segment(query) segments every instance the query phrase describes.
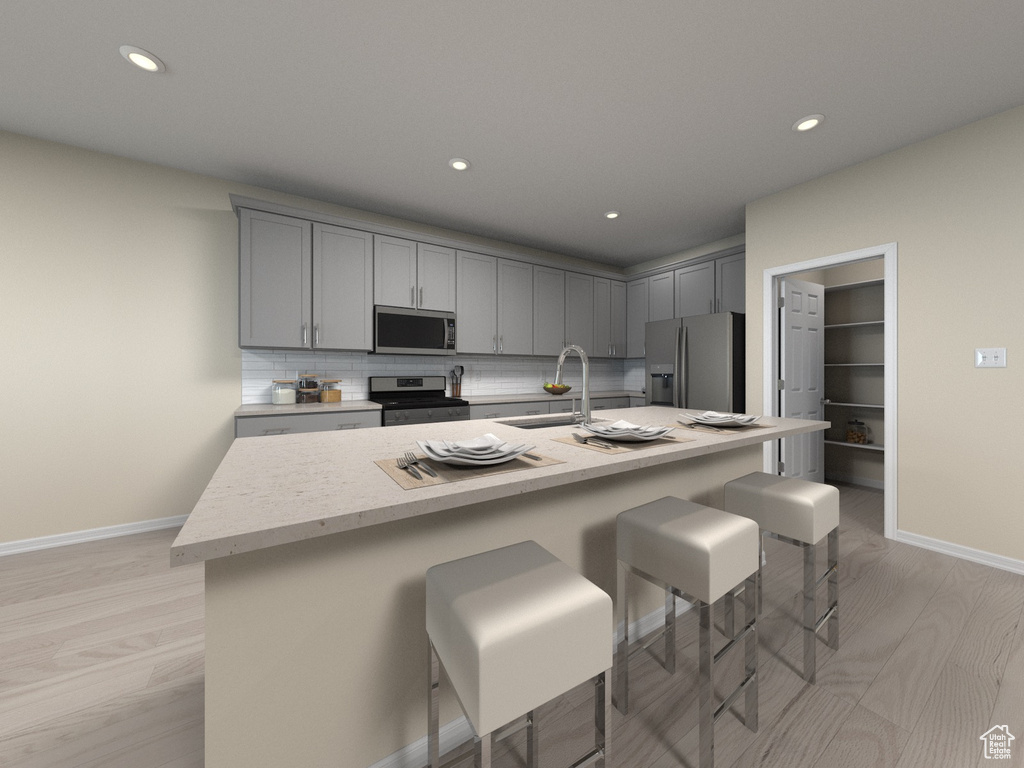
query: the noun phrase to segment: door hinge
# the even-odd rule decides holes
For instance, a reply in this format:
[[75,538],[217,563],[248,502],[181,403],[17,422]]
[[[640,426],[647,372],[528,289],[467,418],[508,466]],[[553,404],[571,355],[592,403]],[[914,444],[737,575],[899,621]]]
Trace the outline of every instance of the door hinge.
[[778,380],[777,381],[777,388],[780,392],[781,391],[785,389],[785,383],[784,379],[780,379]]
[[785,306],[785,300],[784,296],[779,296],[778,299],[777,308],[782,310]]
[[780,461],[778,464],[778,473],[779,475],[783,475],[785,471],[785,466],[784,462]]

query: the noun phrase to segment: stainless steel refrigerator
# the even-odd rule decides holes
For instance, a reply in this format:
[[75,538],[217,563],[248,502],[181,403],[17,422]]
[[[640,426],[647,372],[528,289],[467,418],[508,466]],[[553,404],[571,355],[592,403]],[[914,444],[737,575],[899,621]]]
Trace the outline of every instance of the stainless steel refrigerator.
[[745,316],[737,313],[716,313],[647,323],[645,331],[646,404],[651,405],[667,405],[672,407],[739,413],[745,410]]

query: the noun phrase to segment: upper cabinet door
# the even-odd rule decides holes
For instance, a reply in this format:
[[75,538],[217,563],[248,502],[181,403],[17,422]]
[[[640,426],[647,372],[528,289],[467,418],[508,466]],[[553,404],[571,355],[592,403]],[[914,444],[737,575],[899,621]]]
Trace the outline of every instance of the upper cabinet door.
[[497,279],[498,350],[499,354],[528,355],[533,354],[533,272],[534,268],[531,264],[505,259],[499,259]]
[[533,275],[534,288],[533,293],[533,313],[534,317],[533,330],[534,339],[533,350],[534,355],[559,355],[564,347],[565,335],[565,271],[541,266],[534,266]]
[[745,253],[740,253],[716,260],[716,312],[730,312],[745,313]]
[[417,299],[416,283],[417,265],[416,242],[382,235],[374,235],[374,303],[379,305],[415,308]]
[[593,357],[613,357],[612,345],[611,310],[611,280],[604,278],[594,278],[593,282],[594,308],[594,350],[587,353]]
[[420,243],[417,246],[416,308],[424,309],[455,312],[456,308],[456,257],[454,249]]
[[715,287],[715,263],[711,261],[699,264],[675,270],[675,316],[677,318],[714,313]]
[[306,220],[240,208],[239,347],[292,348],[310,348],[312,343],[312,331],[310,327],[312,299],[311,224]]
[[457,333],[457,353],[492,354],[497,351],[497,258],[490,256],[461,251],[457,252],[457,300],[456,311]]
[[627,283],[627,325],[626,356],[630,358],[645,357],[645,327],[649,317],[648,278],[644,278]]
[[626,316],[627,308],[626,283],[612,280],[610,284],[610,322],[612,357],[623,358],[627,356],[627,320]]
[[373,285],[373,238],[369,233],[317,223],[313,223],[313,326],[312,341],[314,348],[357,350],[371,350],[373,346],[372,329]]
[[566,271],[565,278],[565,326],[566,344],[572,344],[581,347],[588,355],[594,351],[594,277]]
[[649,321],[653,321],[673,318],[675,309],[674,296],[674,277],[672,271],[656,275],[648,277],[649,299]]

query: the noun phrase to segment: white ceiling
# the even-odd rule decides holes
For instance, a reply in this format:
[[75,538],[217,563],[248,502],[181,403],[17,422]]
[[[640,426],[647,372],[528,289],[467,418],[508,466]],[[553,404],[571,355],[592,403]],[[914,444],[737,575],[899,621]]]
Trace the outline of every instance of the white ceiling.
[[[343,0],[282,2],[278,0],[90,0],[5,0],[0,31],[0,129],[625,267],[743,232],[746,202],[1024,103],[1024,2],[1020,0],[863,0],[851,1],[623,0]],[[124,43],[147,49],[165,61],[167,73],[152,76],[130,66],[117,52]],[[822,127],[805,135],[790,130],[796,119],[817,111],[828,117]],[[455,155],[471,160],[471,171],[456,174],[446,164]],[[623,213],[612,223],[601,216],[611,208]]]

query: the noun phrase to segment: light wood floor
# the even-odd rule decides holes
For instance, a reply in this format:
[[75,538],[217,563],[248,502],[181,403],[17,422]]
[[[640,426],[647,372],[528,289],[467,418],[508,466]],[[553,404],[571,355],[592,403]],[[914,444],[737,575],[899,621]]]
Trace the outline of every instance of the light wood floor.
[[[760,730],[751,734],[737,717],[727,713],[716,726],[716,764],[722,768],[756,766],[826,768],[1024,765],[1024,577],[883,539],[881,492],[842,486],[840,650],[820,644],[818,682],[807,686],[798,675],[802,648],[797,620],[801,561],[798,549],[769,541],[760,647]],[[203,567],[168,568],[168,550],[176,532],[163,531],[0,558],[0,767],[13,768],[199,768],[203,767]],[[633,658],[630,716],[613,713],[612,765],[633,768],[694,767],[697,754],[695,616],[689,613],[680,619],[676,676],[665,675],[653,654]],[[544,767],[568,764],[587,749],[592,733],[592,693],[583,686],[544,707],[539,715]],[[1012,760],[985,760],[980,735],[1004,723],[1017,738]],[[514,736],[497,757],[501,766],[523,766],[522,746]],[[740,669],[727,662],[717,682],[730,689]]]

